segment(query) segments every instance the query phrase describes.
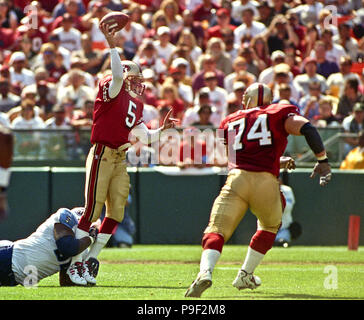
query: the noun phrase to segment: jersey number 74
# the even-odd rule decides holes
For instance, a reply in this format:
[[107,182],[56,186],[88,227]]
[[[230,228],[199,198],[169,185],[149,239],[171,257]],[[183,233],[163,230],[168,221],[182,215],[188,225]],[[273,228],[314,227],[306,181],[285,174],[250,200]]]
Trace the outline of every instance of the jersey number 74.
[[[271,145],[272,143],[271,135],[271,131],[269,130],[267,114],[260,114],[257,118],[253,125],[251,127],[247,134],[246,139],[250,141],[259,139],[259,145],[264,146]],[[236,130],[236,127],[238,127],[237,133],[234,138],[233,147],[234,150],[241,150],[245,147],[242,142],[243,135],[245,135],[246,131],[246,118],[242,118],[232,122],[228,124],[228,133]]]

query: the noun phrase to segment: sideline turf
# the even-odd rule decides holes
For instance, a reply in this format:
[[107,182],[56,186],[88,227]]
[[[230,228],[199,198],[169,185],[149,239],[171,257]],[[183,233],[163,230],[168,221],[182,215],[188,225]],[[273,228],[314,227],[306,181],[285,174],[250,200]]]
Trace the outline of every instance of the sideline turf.
[[[202,299],[207,300],[282,300],[286,299],[301,300],[319,299],[323,300],[340,299],[345,300],[364,299],[364,259],[363,248],[356,251],[348,251],[346,247],[307,247],[299,246],[287,248],[274,248],[268,253],[263,262],[257,269],[256,274],[262,279],[262,286],[254,291],[249,290],[237,291],[231,284],[245,256],[247,246],[226,245],[213,275],[213,286],[203,294]],[[184,300],[184,292],[194,279],[199,269],[199,262],[201,250],[200,246],[172,245],[136,245],[131,249],[104,249],[100,256],[101,264],[97,287],[75,287],[61,288],[58,284],[58,274],[42,280],[36,288],[26,288],[19,286],[10,288],[0,287],[0,299],[5,300],[162,300]]]

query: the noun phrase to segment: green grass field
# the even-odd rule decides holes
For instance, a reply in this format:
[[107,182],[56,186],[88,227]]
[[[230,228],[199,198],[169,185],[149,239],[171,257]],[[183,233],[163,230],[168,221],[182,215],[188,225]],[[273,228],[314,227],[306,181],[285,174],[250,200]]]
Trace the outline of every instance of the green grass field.
[[[247,246],[226,245],[213,274],[213,285],[205,292],[200,300],[310,300],[314,299],[325,300],[337,299],[344,300],[364,300],[364,259],[363,248],[356,251],[348,251],[346,247],[312,247],[294,246],[286,249],[274,247],[266,256],[262,263],[254,273],[262,279],[262,286],[253,291],[249,290],[237,291],[231,284],[245,257]],[[201,251],[201,246],[171,245],[136,245],[130,249],[104,249],[99,258],[101,263],[97,287],[59,287],[57,275],[44,279],[34,288],[25,288],[20,286],[8,288],[0,286],[0,299],[5,300],[138,300],[184,300],[184,293],[195,277],[199,270],[199,263]]]

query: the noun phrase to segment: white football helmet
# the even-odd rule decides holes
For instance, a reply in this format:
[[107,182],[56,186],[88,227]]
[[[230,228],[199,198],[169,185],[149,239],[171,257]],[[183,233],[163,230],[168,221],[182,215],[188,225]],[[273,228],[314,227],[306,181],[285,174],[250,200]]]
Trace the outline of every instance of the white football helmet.
[[262,83],[255,83],[251,85],[245,90],[242,101],[243,107],[244,109],[248,109],[258,107],[266,106],[270,104],[271,104],[273,98],[273,94],[271,89],[266,85]]
[[140,68],[135,62],[128,60],[123,60],[122,62],[124,77],[124,81],[126,85],[126,90],[134,97],[143,95],[145,89],[145,85],[143,84],[144,80],[141,69]]

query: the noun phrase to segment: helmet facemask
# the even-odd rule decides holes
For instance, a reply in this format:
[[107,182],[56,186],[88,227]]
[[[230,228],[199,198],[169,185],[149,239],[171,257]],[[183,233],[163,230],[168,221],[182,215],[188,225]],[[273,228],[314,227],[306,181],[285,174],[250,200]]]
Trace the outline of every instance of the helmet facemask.
[[144,78],[140,76],[136,75],[128,75],[125,80],[127,88],[127,90],[131,93],[133,93],[138,96],[142,96],[143,94],[145,89],[145,85],[143,84],[144,80]]

